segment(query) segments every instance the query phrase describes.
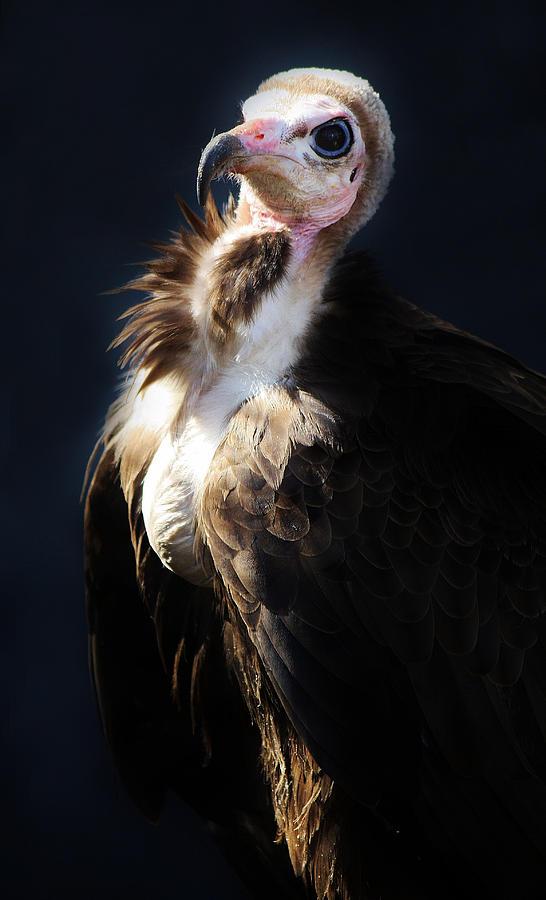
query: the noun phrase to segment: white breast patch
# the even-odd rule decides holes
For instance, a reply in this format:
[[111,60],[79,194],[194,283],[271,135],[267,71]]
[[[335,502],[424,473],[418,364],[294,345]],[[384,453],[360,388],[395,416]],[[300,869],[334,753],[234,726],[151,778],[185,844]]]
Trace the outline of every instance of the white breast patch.
[[233,356],[223,362],[209,382],[189,404],[180,435],[167,432],[149,467],[143,485],[142,509],[147,533],[152,547],[169,569],[195,583],[201,583],[205,577],[193,554],[194,530],[194,517],[200,492],[216,450],[228,430],[231,416],[246,399],[257,396],[269,386],[275,384],[299,358],[301,339],[311,320],[319,298],[303,282],[295,281],[265,296],[253,323],[241,325]]

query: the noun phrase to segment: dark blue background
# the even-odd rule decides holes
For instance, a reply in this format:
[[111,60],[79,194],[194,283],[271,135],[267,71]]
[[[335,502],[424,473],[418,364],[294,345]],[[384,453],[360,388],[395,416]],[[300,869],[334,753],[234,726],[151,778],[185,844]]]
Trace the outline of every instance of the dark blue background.
[[196,167],[201,150],[212,134],[235,124],[239,104],[265,76],[291,66],[333,66],[364,74],[383,95],[397,136],[397,175],[380,212],[355,243],[373,249],[389,281],[411,300],[506,348],[532,367],[545,369],[544,226],[545,153],[543,35],[538,15],[527,2],[457,3],[335,2],[171,3],[87,2],[6,2],[2,43],[9,137],[1,166],[9,202],[3,204],[4,294],[2,346],[13,391],[4,391],[7,457],[3,467],[4,574],[3,681],[9,696],[4,796],[17,795],[17,826],[4,814],[14,842],[7,855],[11,897],[50,898],[241,898],[246,896],[195,817],[173,798],[159,828],[151,827],[134,811],[118,785],[104,747],[88,681],[81,559],[81,507],[78,500],[85,464],[117,382],[115,355],[104,351],[118,329],[115,319],[129,302],[126,297],[101,295],[137,273],[125,265],[148,257],[142,241],[165,237],[181,220],[172,196],[175,189],[194,204]]

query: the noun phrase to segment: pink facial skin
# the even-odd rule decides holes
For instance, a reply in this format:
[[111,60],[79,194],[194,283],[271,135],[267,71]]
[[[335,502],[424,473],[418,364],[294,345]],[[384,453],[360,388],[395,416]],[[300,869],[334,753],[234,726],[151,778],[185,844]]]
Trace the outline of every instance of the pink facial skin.
[[277,119],[270,118],[268,119],[263,118],[250,121],[242,124],[233,129],[231,133],[235,135],[243,142],[249,153],[274,153],[280,151],[280,142],[282,135],[283,123]]

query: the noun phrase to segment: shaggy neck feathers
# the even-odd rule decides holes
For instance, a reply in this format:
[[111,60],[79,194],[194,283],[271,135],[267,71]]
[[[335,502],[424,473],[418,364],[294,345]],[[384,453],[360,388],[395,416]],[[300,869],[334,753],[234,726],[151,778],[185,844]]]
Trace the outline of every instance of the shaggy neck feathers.
[[[179,373],[201,360],[200,367],[204,365],[203,349],[218,362],[230,351],[236,355],[241,343],[251,338],[250,327],[267,300],[270,305],[293,288],[296,295],[305,294],[318,304],[331,259],[317,258],[313,252],[300,259],[301,239],[309,248],[311,239],[296,227],[265,228],[242,219],[231,203],[222,218],[210,196],[204,223],[179,199],[181,209],[192,231],[181,230],[171,243],[154,245],[163,256],[146,264],[147,273],[129,284],[128,289],[150,292],[150,298],[129,309],[122,318],[129,319],[113,346],[126,345],[120,361],[122,366],[130,365],[140,376],[139,391],[144,390],[160,378]],[[208,359],[208,366],[214,367],[214,360]]]
[[[204,223],[179,199],[183,213],[192,231],[182,229],[170,243],[155,246],[163,255],[147,264],[147,273],[127,286],[131,289],[146,290],[152,296],[127,311],[127,321],[114,346],[125,345],[120,364],[131,366],[133,373],[129,386],[112,408],[106,426],[106,440],[113,445],[119,462],[122,485],[126,496],[133,495],[164,441],[175,442],[190,428],[193,436],[194,454],[203,458],[215,449],[225,423],[242,402],[287,376],[302,354],[302,342],[320,306],[328,266],[310,257],[301,264],[294,256],[292,234],[288,227],[270,230],[239,222],[232,203],[221,217],[210,197]],[[206,416],[206,453],[199,450],[200,418]],[[201,481],[198,473],[189,473],[191,498]]]

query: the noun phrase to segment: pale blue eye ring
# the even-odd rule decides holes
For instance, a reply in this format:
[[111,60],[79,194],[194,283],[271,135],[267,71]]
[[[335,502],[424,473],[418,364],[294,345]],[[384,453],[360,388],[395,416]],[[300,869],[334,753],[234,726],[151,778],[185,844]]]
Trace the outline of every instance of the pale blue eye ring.
[[337,158],[346,154],[352,145],[354,140],[352,131],[350,125],[345,119],[338,118],[331,120],[316,127],[311,133],[311,147],[318,155],[324,158]]

